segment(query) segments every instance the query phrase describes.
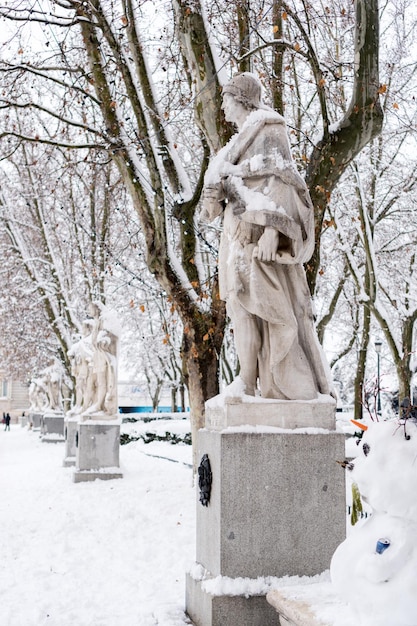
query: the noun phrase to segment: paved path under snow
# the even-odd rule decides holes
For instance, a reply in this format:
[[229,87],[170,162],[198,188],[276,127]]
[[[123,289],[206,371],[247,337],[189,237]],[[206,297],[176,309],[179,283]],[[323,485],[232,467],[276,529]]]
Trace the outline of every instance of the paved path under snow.
[[[145,451],[163,456],[162,446],[154,447],[138,442],[121,447],[121,463],[124,479],[77,484],[72,482],[72,468],[63,468],[64,444],[41,443],[38,432],[31,432],[12,424],[10,432],[0,432],[0,626],[182,626],[188,623],[184,615],[184,573],[194,557],[194,498],[191,469],[182,463],[172,463],[140,453]],[[166,444],[167,456],[171,448]]]

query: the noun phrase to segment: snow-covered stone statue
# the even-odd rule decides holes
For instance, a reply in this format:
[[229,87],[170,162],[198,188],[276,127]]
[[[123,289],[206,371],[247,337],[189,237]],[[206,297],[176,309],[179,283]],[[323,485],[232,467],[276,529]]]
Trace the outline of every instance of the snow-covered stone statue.
[[233,325],[236,348],[240,363],[240,379],[233,382],[231,392],[243,385],[245,394],[254,396],[258,386],[262,397],[292,400],[311,400],[330,392],[330,376],[315,333],[310,296],[303,265],[310,258],[314,248],[314,213],[307,187],[292,161],[284,117],[262,103],[260,83],[253,73],[238,73],[223,89],[223,108],[226,120],[236,124],[238,131],[211,162],[206,174],[201,221],[209,222],[223,215],[223,230],[219,254],[220,290]]
[[29,411],[33,413],[42,413],[47,405],[47,399],[46,390],[43,382],[41,378],[35,378],[31,380],[29,388],[29,396],[30,406]]
[[360,626],[417,626],[417,616],[417,425],[415,419],[407,419],[402,425],[396,420],[370,423],[360,442],[359,456],[347,465],[364,501],[372,507],[372,515],[354,526],[347,538],[335,551],[331,565],[331,579],[340,597],[350,604]]
[[91,303],[90,311],[92,318],[91,347],[91,356],[89,360],[89,369],[86,386],[86,390],[88,406],[83,405],[84,415],[87,419],[95,415],[101,419],[114,419],[118,412],[117,389],[117,370],[119,326],[113,312],[100,302]]
[[[82,395],[82,411],[77,422],[75,437],[76,441],[74,482],[79,482],[99,479],[122,478],[122,473],[119,468],[120,428],[121,420],[118,413],[117,382],[118,342],[120,335],[120,327],[116,314],[100,302],[96,301],[90,305],[89,318],[85,322],[85,335],[82,341],[82,356],[87,374],[80,391]],[[64,462],[70,464],[73,448],[70,444],[74,434],[73,424],[74,418],[68,418],[68,437],[67,456]],[[74,352],[79,352],[80,345]]]
[[93,319],[85,319],[82,324],[81,338],[77,341],[73,343],[68,352],[68,356],[71,362],[71,371],[75,381],[75,398],[74,405],[69,414],[74,415],[78,414],[89,407],[91,398],[87,395],[88,383],[88,377],[90,372],[93,354],[91,340],[91,335]]
[[44,410],[50,412],[52,411],[62,413],[63,404],[62,393],[62,367],[59,363],[55,363],[47,367],[42,373],[42,382],[47,398],[47,404]]

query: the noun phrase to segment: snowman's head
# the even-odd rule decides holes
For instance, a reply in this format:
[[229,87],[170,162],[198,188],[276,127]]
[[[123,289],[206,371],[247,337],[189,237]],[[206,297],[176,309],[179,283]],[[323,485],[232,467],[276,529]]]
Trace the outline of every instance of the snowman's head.
[[404,427],[396,420],[383,422],[376,422],[369,425],[362,438],[359,445],[359,454],[350,465],[353,479],[358,485],[362,498],[376,511],[389,513],[394,516],[399,516],[417,521],[417,425],[410,421],[405,434]]

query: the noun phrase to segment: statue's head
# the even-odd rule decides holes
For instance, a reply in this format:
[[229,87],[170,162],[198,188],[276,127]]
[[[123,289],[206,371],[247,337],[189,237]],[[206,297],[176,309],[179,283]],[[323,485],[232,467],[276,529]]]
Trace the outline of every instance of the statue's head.
[[235,75],[223,88],[223,94],[227,93],[232,95],[236,101],[243,105],[246,109],[251,110],[257,109],[261,104],[262,87],[260,81],[253,73],[247,72],[243,72]]

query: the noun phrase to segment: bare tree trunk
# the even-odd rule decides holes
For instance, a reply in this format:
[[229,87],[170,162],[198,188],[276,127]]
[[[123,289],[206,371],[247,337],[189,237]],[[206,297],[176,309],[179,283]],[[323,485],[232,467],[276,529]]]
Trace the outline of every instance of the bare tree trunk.
[[408,397],[412,402],[412,396],[411,381],[413,374],[410,367],[413,348],[413,343],[414,327],[416,319],[416,315],[414,315],[404,320],[402,332],[402,358],[396,365],[397,372],[399,383],[399,404],[404,398]]
[[[250,4],[249,0],[238,0],[237,5],[237,14],[239,33],[239,39],[240,43],[239,50],[241,57],[250,51],[251,44],[250,39],[250,21],[249,14]],[[239,63],[239,72],[251,72],[251,56],[245,56]]]
[[[274,46],[273,50],[272,71],[272,78],[271,83],[273,107],[282,115],[284,115],[284,102],[283,98],[284,88],[283,76],[284,46]],[[282,0],[273,0],[273,35],[275,40],[279,40],[283,37]]]
[[354,415],[355,419],[363,419],[364,387],[369,341],[370,339],[371,315],[369,307],[365,305],[363,307],[363,324],[361,341],[358,353],[358,357],[354,382]]
[[181,412],[185,412],[186,411],[185,398],[185,387],[183,383],[181,383],[180,386],[179,391],[180,389],[180,402]]
[[[185,380],[189,393],[190,410],[193,418],[191,424],[193,442],[198,430],[205,427],[205,401],[217,395],[219,391],[219,357],[222,343],[225,311],[224,304],[219,300],[220,308],[217,329],[212,326],[212,331],[202,332],[201,318],[196,317],[193,325],[185,328],[183,343],[183,351],[187,374]],[[196,469],[196,451],[194,447],[194,466]]]
[[176,413],[177,411],[177,387],[175,387],[174,384],[171,388],[171,412]]
[[356,12],[355,39],[355,76],[353,93],[349,107],[344,118],[338,126],[337,130],[330,132],[328,120],[324,119],[323,137],[313,149],[306,172],[306,180],[315,209],[315,238],[316,244],[314,253],[306,267],[307,276],[311,293],[315,292],[317,276],[320,268],[320,243],[324,214],[332,192],[341,176],[353,159],[371,139],[379,134],[382,128],[383,114],[379,99],[379,23],[378,0],[355,0]]
[[194,83],[196,98],[195,108],[196,120],[212,150],[216,152],[221,148],[230,136],[231,128],[225,123],[223,113],[221,109],[221,91],[217,73],[211,49],[208,40],[201,7],[199,0],[194,0],[192,4],[184,0],[173,0],[174,9],[177,17],[178,35],[185,65],[188,71],[190,83]]
[[158,381],[154,392],[151,399],[152,399],[152,410],[155,414],[158,410],[161,390],[162,388],[162,381]]

